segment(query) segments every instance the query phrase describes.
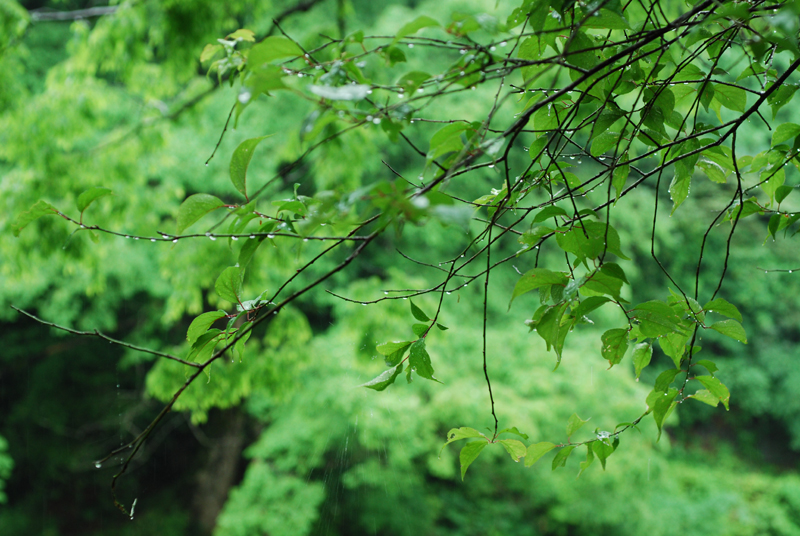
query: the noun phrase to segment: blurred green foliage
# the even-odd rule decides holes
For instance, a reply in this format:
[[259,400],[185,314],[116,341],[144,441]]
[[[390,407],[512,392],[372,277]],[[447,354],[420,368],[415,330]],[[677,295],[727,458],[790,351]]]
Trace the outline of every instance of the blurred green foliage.
[[[15,239],[10,228],[16,216],[42,198],[70,214],[79,194],[93,187],[110,187],[114,195],[97,199],[86,213],[87,221],[134,236],[173,232],[179,203],[194,192],[230,197],[228,159],[242,140],[275,133],[261,142],[246,173],[260,185],[307,149],[306,129],[318,120],[314,104],[279,92],[252,102],[206,166],[239,89],[216,85],[197,62],[204,46],[242,27],[265,36],[274,16],[297,4],[287,1],[120,2],[113,16],[69,22],[35,22],[14,0],[0,0],[0,174],[1,330],[5,351],[0,356],[0,503],[0,533],[7,534],[495,534],[800,534],[800,372],[796,371],[800,284],[793,273],[764,273],[763,268],[794,266],[793,243],[765,237],[768,216],[741,220],[723,293],[742,310],[751,344],[746,347],[719,336],[702,341],[703,355],[715,358],[732,395],[730,413],[689,402],[668,419],[667,436],[655,444],[656,427],[649,419],[628,435],[603,472],[597,462],[576,480],[587,447],[577,449],[563,471],[550,472],[550,455],[528,470],[511,461],[499,444],[489,445],[462,484],[457,449],[441,447],[452,426],[492,427],[481,359],[482,292],[477,282],[452,293],[438,320],[451,329],[432,333],[426,344],[443,385],[419,380],[378,393],[358,387],[385,368],[374,346],[387,340],[412,340],[408,301],[398,300],[365,307],[321,293],[303,297],[255,332],[242,359],[219,360],[182,395],[162,433],[148,441],[140,462],[119,485],[122,501],[138,500],[133,524],[113,507],[106,486],[122,460],[117,456],[96,470],[93,463],[140,432],[186,379],[186,366],[89,339],[69,337],[32,322],[7,307],[12,303],[47,320],[83,330],[99,329],[131,343],[185,356],[188,323],[201,312],[231,307],[213,291],[218,273],[237,262],[241,246],[202,239],[152,243],[84,231],[74,233],[56,217],[40,218]],[[581,441],[639,415],[656,372],[646,368],[637,384],[629,360],[610,370],[599,354],[599,335],[620,318],[600,310],[594,327],[571,335],[560,368],[537,335],[526,335],[523,320],[537,305],[531,296],[520,296],[507,316],[508,296],[519,276],[510,266],[492,274],[488,334],[494,353],[490,366],[499,419],[538,441],[566,441],[565,426],[572,413],[591,419],[575,436]],[[423,159],[376,127],[324,145],[299,166],[282,174],[269,193],[276,199],[292,197],[295,182],[301,195],[345,191],[392,177],[381,158],[405,176],[415,176]],[[392,255],[397,247],[412,259],[433,251],[455,256],[465,229],[432,223],[380,238],[372,250],[326,282],[325,288],[357,300],[370,300],[392,289],[422,288],[432,280],[423,268]],[[352,2],[319,2],[280,21],[285,31],[307,47],[319,42],[319,35],[339,36],[341,14],[348,30],[367,27],[375,35],[390,35],[421,14],[447,21],[452,12],[506,14],[491,1]],[[659,213],[653,246],[681,285],[693,282],[699,241],[713,216],[713,184],[696,183],[681,209],[690,219]],[[630,194],[613,222],[632,266],[625,271],[638,300],[658,299],[670,283],[635,236],[652,224],[651,198],[668,194],[641,188]],[[278,238],[262,244],[244,282],[248,296],[275,289],[320,247]],[[445,120],[483,105],[492,97],[481,88],[443,98],[430,117]],[[714,289],[722,264],[725,234],[711,233],[700,279],[702,289]],[[503,182],[487,168],[459,192],[474,200]],[[377,79],[391,85],[409,66],[381,64],[370,58]],[[756,152],[770,142],[748,123],[739,133]],[[432,70],[446,61],[429,50],[415,57],[409,59]],[[800,121],[790,105],[779,110],[777,121]],[[438,126],[421,124],[414,139],[428,140]],[[311,269],[320,275],[343,259],[325,259]],[[78,10],[90,3],[50,2],[47,7]],[[543,267],[563,260],[563,253],[542,252]],[[216,527],[203,522],[202,509],[217,508]],[[680,2],[661,2],[670,15],[686,9]],[[425,312],[436,309],[431,296],[415,300]],[[246,417],[241,431],[224,410]],[[197,485],[203,475],[212,475],[216,488]],[[512,254],[519,245],[504,244],[497,256]],[[237,436],[245,451],[222,441]],[[669,364],[669,358],[656,351],[654,361]]]

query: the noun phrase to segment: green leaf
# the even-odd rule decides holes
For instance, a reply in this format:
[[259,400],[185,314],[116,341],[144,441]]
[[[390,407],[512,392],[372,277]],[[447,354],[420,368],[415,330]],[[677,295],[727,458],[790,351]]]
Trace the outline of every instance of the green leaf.
[[59,212],[55,207],[44,201],[39,200],[27,211],[19,214],[12,226],[12,231],[15,237],[18,237],[22,229],[35,220],[45,215],[55,215]]
[[573,312],[574,316],[579,319],[610,301],[609,298],[602,296],[594,296],[584,299]]
[[399,364],[394,367],[387,370],[375,378],[365,383],[360,385],[360,387],[366,387],[378,391],[383,391],[390,385],[394,383],[396,378],[403,371],[403,364]]
[[97,199],[105,196],[112,195],[112,191],[110,189],[101,187],[94,187],[81,193],[77,199],[76,204],[79,212],[83,213],[90,204]]
[[673,208],[670,214],[674,214],[675,210],[683,203],[688,196],[691,183],[691,176],[679,177],[677,174],[673,179],[669,187],[669,191],[673,204]]
[[590,28],[605,29],[628,30],[632,29],[627,20],[619,14],[607,9],[600,9],[584,20],[583,27]]
[[[604,471],[606,467],[606,461],[609,456],[614,452],[616,448],[614,444],[606,443],[607,439],[603,440],[598,439],[598,440],[591,443],[591,447],[595,454],[599,459]],[[619,440],[615,439],[615,443]]]
[[302,56],[303,52],[299,46],[288,38],[280,36],[270,36],[265,39],[251,48],[247,56],[247,66],[248,70],[253,70],[273,61],[279,59]]
[[793,123],[783,123],[778,125],[773,133],[771,146],[774,146],[789,140],[793,139],[799,135],[800,135],[800,125]]
[[430,321],[430,318],[418,307],[414,304],[412,300],[409,300],[410,305],[412,314],[417,320],[424,322]]
[[714,84],[714,98],[723,106],[731,110],[742,113],[746,111],[746,92],[743,88],[720,84]]
[[741,324],[735,320],[722,320],[724,321],[717,322],[708,327],[722,334],[747,345],[746,333]]
[[590,155],[597,157],[603,155],[608,151],[617,147],[620,139],[620,134],[617,132],[606,131],[597,136],[592,142],[590,149]]
[[527,448],[527,452],[525,458],[525,467],[530,467],[546,453],[556,448],[555,444],[548,442],[539,442],[531,445]]
[[454,428],[449,431],[447,435],[447,442],[443,445],[442,449],[449,444],[462,439],[475,438],[481,437],[488,440],[484,434],[473,428],[467,427],[461,427],[459,428]]
[[220,297],[232,303],[239,303],[242,287],[244,271],[241,267],[227,267],[217,279],[215,283],[215,290]]
[[512,297],[509,303],[509,310],[515,298],[528,292],[546,285],[554,285],[565,286],[569,280],[566,274],[559,272],[555,272],[541,268],[535,268],[528,271],[518,280],[512,293]]
[[225,335],[218,329],[210,329],[199,337],[193,344],[186,358],[187,361],[202,363],[208,360],[212,355],[217,344]]
[[605,252],[613,254],[625,260],[630,260],[621,251],[619,235],[615,229],[602,222],[590,221],[582,221],[569,228],[562,228],[562,232],[556,234],[556,242],[561,249],[576,256],[581,261],[587,258],[592,259],[598,258]]
[[520,432],[517,428],[518,427],[510,427],[512,428],[507,428],[502,430],[498,432],[498,436],[503,434],[505,433],[509,433],[514,434],[521,437],[526,440],[528,439],[528,435]]
[[466,444],[462,449],[459,456],[461,469],[462,482],[468,468],[477,458],[483,449],[488,445],[488,441],[474,441]]
[[187,331],[187,341],[193,343],[203,334],[208,331],[208,330],[215,321],[226,316],[226,311],[212,311],[201,314],[192,321]]
[[648,366],[652,358],[652,342],[643,342],[635,346],[632,357],[635,369],[635,377],[638,379],[643,369]]
[[662,392],[666,393],[669,389],[669,387],[676,377],[681,371],[680,369],[669,369],[660,373],[656,380],[654,384],[654,391]]
[[413,341],[395,341],[383,343],[377,346],[376,349],[380,354],[384,355],[387,366],[392,366],[398,364],[402,359],[405,352],[411,345]]
[[702,389],[704,390],[699,390],[695,393],[686,398],[692,398],[699,401],[709,405],[713,407],[717,407],[720,401],[718,397],[714,395],[708,390]]
[[215,196],[207,194],[195,194],[183,201],[178,211],[177,224],[177,234],[181,234],[184,230],[209,213],[226,205]]
[[392,43],[395,44],[400,41],[404,37],[413,34],[422,29],[428,27],[441,27],[440,23],[433,18],[423,15],[406,24],[399,29]]
[[240,29],[226,36],[226,39],[231,40],[238,40],[250,42],[255,42],[255,35],[253,31],[246,29]]
[[497,441],[504,447],[511,457],[515,462],[519,462],[520,459],[526,456],[527,450],[525,446],[521,441],[514,439],[504,439]]
[[409,359],[409,363],[412,369],[420,376],[427,379],[437,381],[433,376],[434,370],[432,366],[430,357],[426,350],[424,338],[413,342],[410,348]]
[[623,155],[614,167],[612,175],[612,185],[616,191],[616,200],[618,200],[626,183],[627,178],[630,172],[630,166],[627,164],[628,160],[628,155]]
[[658,436],[657,440],[660,439],[663,425],[664,422],[671,412],[671,411],[674,406],[674,400],[678,393],[678,389],[672,388],[667,392],[663,393],[659,392],[655,399],[652,409],[655,421],[658,428]]
[[703,305],[703,310],[709,313],[717,313],[740,322],[743,321],[742,315],[734,305],[721,298],[717,298]]
[[565,466],[566,462],[569,457],[571,453],[576,447],[572,445],[568,445],[570,446],[563,447],[555,456],[552,462],[552,470]]
[[702,366],[707,369],[709,373],[713,376],[714,372],[719,370],[715,363],[709,360],[698,360],[691,365],[694,366]]
[[587,455],[586,460],[580,463],[580,470],[578,474],[579,478],[583,472],[592,464],[594,460],[594,456],[593,449],[591,444],[586,444],[587,451]]
[[727,387],[716,378],[712,376],[695,376],[694,379],[700,382],[713,396],[717,397],[719,401],[721,401],[727,410],[729,410],[729,405],[730,393]]
[[368,96],[372,86],[364,84],[347,84],[349,85],[335,86],[308,85],[308,90],[316,95],[326,99],[337,101],[358,101],[362,100]]
[[570,437],[586,423],[591,419],[582,420],[577,414],[572,414],[569,419],[566,429],[566,434],[568,438]]
[[247,198],[246,185],[246,173],[256,147],[262,140],[272,135],[268,135],[246,140],[239,145],[235,150],[232,156],[230,164],[230,179],[236,189]]
[[534,218],[533,223],[539,223],[547,220],[554,217],[561,216],[567,216],[568,214],[564,209],[555,205],[549,205],[541,210]]
[[412,330],[417,337],[422,337],[428,331],[430,326],[426,324],[416,323],[412,325]]
[[223,50],[223,46],[219,44],[206,44],[201,54],[200,58],[200,62],[203,63],[211,59],[219,52]]
[[612,366],[619,363],[627,350],[628,344],[628,330],[623,328],[617,328],[606,331],[601,337],[602,345],[601,352],[602,356],[609,361]]
[[639,322],[640,331],[644,337],[656,337],[676,332],[684,333],[686,329],[682,324],[681,318],[672,307],[661,301],[654,300],[639,304],[629,314]]

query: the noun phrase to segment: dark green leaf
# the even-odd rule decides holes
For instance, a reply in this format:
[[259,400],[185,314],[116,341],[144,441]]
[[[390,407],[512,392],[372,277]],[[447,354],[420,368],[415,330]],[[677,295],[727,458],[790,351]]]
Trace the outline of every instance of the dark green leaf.
[[247,198],[246,185],[246,173],[254,151],[257,145],[264,139],[271,136],[268,135],[246,140],[239,145],[235,150],[232,156],[230,164],[230,179],[236,189]]
[[582,317],[594,310],[598,308],[609,301],[609,298],[602,296],[593,296],[585,299],[581,302],[579,306],[575,309],[573,314],[578,318]]
[[177,224],[177,234],[181,234],[184,230],[209,213],[226,205],[215,196],[207,194],[195,194],[183,201],[178,211]]
[[612,178],[612,185],[616,191],[616,199],[618,200],[623,190],[628,176],[630,172],[630,167],[627,163],[628,159],[627,155],[623,155],[619,160],[613,169]]
[[563,447],[555,456],[552,462],[552,470],[565,466],[566,462],[569,457],[571,453],[576,447],[572,445],[568,445],[570,446]]
[[433,376],[434,370],[431,363],[430,357],[425,348],[425,342],[423,338],[414,342],[410,347],[409,362],[412,369],[420,376],[427,379],[436,380]]
[[194,343],[203,333],[207,332],[211,325],[217,320],[226,316],[226,311],[212,311],[201,314],[192,321],[187,331],[187,342]]
[[546,453],[556,448],[555,444],[548,442],[541,442],[528,446],[525,458],[525,466],[530,467]]
[[474,461],[485,447],[488,445],[488,441],[474,441],[466,444],[462,449],[459,456],[461,469],[462,482],[468,468]]
[[385,371],[377,377],[359,386],[361,386],[378,391],[384,391],[389,385],[393,384],[398,375],[403,371],[403,364],[399,364]]
[[418,307],[414,304],[412,300],[409,300],[410,305],[412,314],[417,320],[424,322],[430,321],[430,318]]
[[669,334],[675,332],[685,332],[686,330],[681,322],[681,317],[666,303],[654,300],[638,304],[631,312],[631,316],[639,321],[641,334],[646,337],[656,337]]

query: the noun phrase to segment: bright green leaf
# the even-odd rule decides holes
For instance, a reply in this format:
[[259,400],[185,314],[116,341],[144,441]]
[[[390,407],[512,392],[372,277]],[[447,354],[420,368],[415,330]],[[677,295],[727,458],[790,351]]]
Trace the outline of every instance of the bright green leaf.
[[703,310],[711,314],[711,312],[720,314],[741,322],[743,321],[742,315],[734,305],[721,298],[717,298],[703,305]]
[[181,234],[184,230],[209,213],[217,209],[225,206],[225,203],[213,195],[205,194],[195,194],[183,201],[178,211],[177,224],[177,234]]
[[241,295],[244,272],[243,269],[234,266],[226,268],[217,279],[215,283],[215,290],[220,297],[232,303],[238,303],[240,300],[239,296]]
[[203,333],[207,332],[211,325],[217,320],[226,316],[226,311],[212,311],[201,314],[192,321],[187,331],[187,342],[194,343]]
[[727,410],[729,410],[729,405],[730,393],[727,387],[716,378],[712,376],[696,376],[694,379],[700,382],[710,393],[721,401]]
[[735,320],[722,320],[724,321],[717,322],[708,327],[738,341],[747,344],[746,333],[741,324]]
[[230,175],[231,181],[236,189],[247,198],[246,185],[246,173],[256,147],[263,139],[270,137],[270,135],[244,140],[235,150],[232,156],[230,164]]
[[462,449],[459,456],[461,469],[462,482],[469,466],[471,465],[481,452],[489,443],[485,441],[474,441],[466,444]]
[[783,123],[778,125],[773,133],[771,146],[774,146],[789,140],[793,139],[799,135],[800,135],[800,125],[793,123]]
[[541,442],[528,446],[525,458],[525,467],[530,467],[546,453],[556,448],[555,444],[548,442]]
[[270,36],[265,39],[251,48],[247,57],[247,66],[248,70],[253,70],[277,59],[281,59],[302,56],[303,52],[299,46],[288,38],[280,36]]
[[514,439],[503,439],[498,441],[506,450],[514,461],[517,462],[526,455],[527,451],[526,447],[521,441]]
[[632,358],[635,368],[635,377],[638,379],[643,369],[648,366],[652,358],[652,343],[648,342],[646,342],[635,345]]

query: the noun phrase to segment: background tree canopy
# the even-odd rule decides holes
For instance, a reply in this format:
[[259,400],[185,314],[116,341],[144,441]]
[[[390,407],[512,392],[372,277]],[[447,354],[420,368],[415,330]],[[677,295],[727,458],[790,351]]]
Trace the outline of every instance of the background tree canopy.
[[0,318],[6,350],[0,357],[0,529],[7,534],[584,534],[800,534],[800,395],[797,258],[791,237],[797,230],[800,117],[792,105],[798,88],[800,1],[530,1],[121,1],[105,7],[82,1],[0,2],[0,90],[1,250],[3,254]]

